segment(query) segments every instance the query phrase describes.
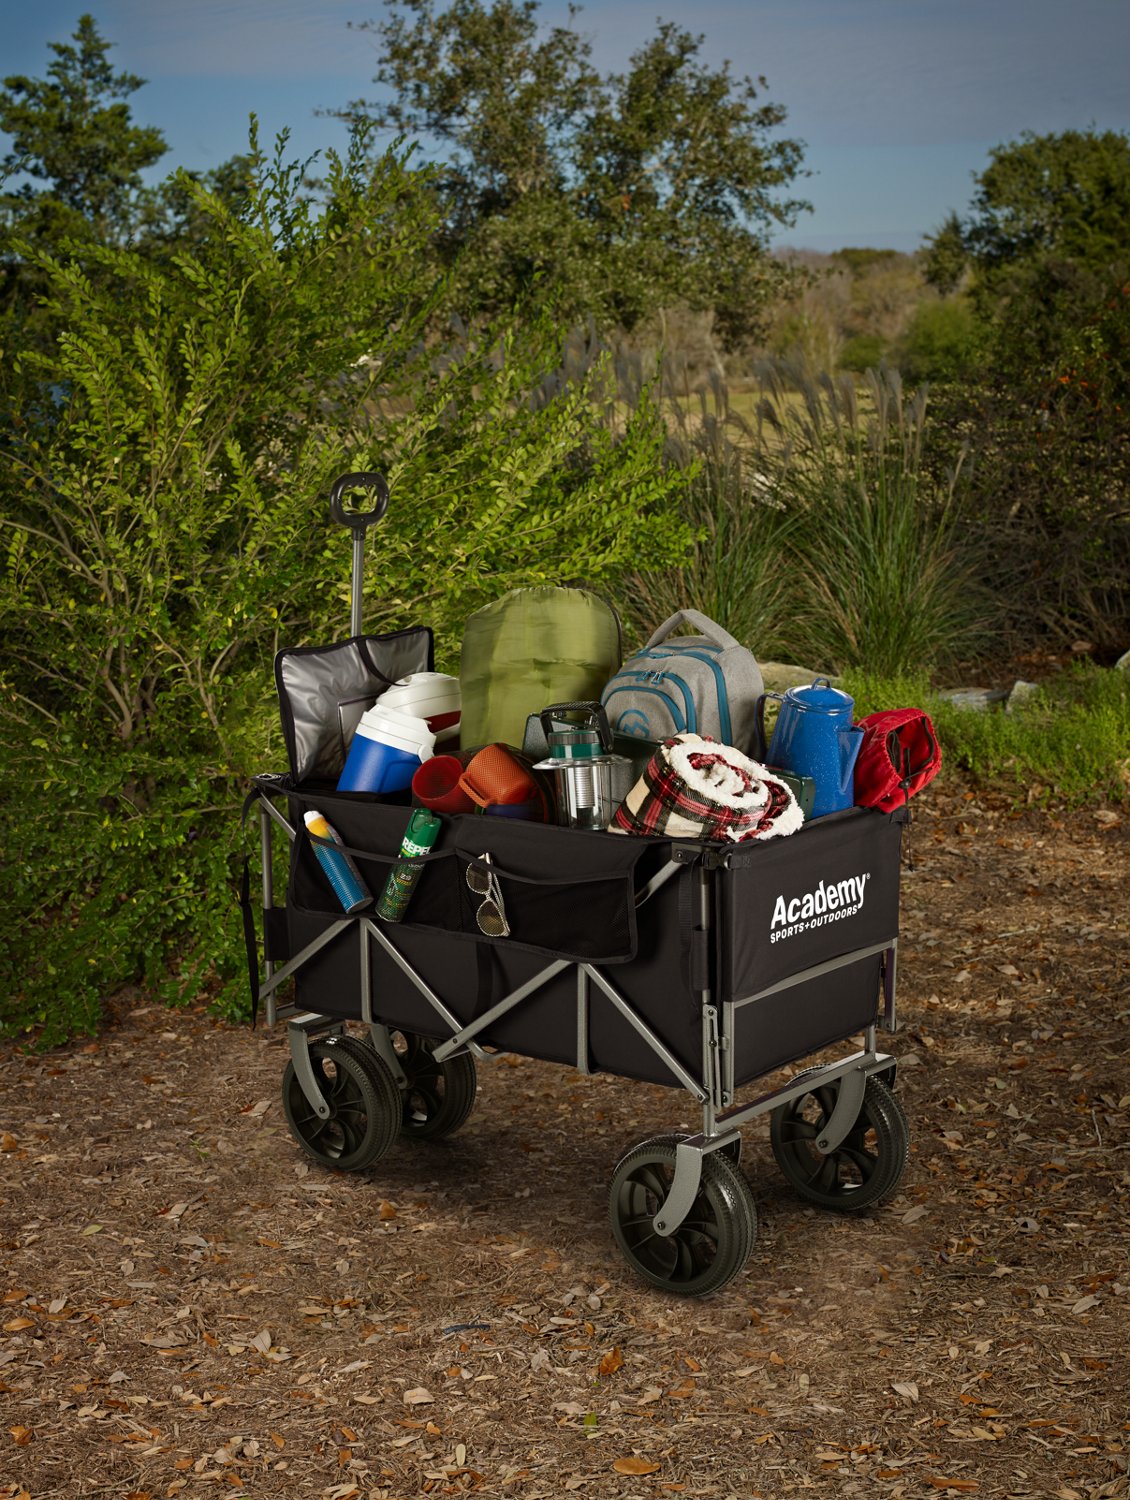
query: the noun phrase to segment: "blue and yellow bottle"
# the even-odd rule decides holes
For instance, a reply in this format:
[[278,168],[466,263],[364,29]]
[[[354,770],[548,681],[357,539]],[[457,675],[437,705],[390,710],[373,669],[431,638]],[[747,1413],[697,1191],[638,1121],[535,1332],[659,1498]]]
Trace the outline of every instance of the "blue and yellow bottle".
[[320,812],[311,809],[304,814],[305,827],[315,840],[329,840],[329,844],[311,841],[315,854],[346,914],[352,914],[368,907],[373,899],[364,882],[356,865],[343,848],[340,837]]

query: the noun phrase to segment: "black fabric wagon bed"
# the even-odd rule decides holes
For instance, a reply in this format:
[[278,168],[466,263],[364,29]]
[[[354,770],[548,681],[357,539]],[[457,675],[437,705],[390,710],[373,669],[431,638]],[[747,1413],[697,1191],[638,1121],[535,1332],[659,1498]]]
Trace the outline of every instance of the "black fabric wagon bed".
[[[445,817],[443,830],[401,924],[381,924],[386,938],[464,1026],[558,959],[606,968],[615,987],[690,1071],[701,1067],[701,992],[731,1009],[734,1087],[867,1028],[877,1019],[883,951],[897,939],[900,821],[860,808],[813,822],[793,837],[726,849],[671,840],[633,838],[476,816]],[[286,912],[291,952],[297,953],[336,924],[340,931],[295,973],[297,1004],[341,1019],[364,1020],[358,917],[341,926],[342,914],[313,853],[301,816],[312,807],[322,811],[342,836],[372,888],[379,888],[400,847],[410,809],[324,790],[290,791],[291,822],[297,829]],[[475,1037],[479,1044],[631,1078],[676,1085],[678,1080],[619,1011],[609,1005],[591,1004],[587,1057],[577,1058],[576,975],[566,968]],[[429,1036],[445,1029],[422,990],[384,948],[372,948],[368,992],[373,1020]],[[475,922],[476,897],[464,879],[470,859],[489,850],[504,896],[512,936],[496,939],[482,935]],[[779,982],[859,949],[867,952],[833,972],[775,990]],[[713,924],[704,928],[696,899],[703,872],[713,883]],[[637,908],[637,894],[670,861],[680,868]]]

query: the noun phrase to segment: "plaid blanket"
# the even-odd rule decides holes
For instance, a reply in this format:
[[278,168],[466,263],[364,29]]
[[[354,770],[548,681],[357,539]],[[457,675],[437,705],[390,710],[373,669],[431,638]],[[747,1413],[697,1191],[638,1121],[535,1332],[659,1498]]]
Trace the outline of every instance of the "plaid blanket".
[[666,739],[652,757],[644,773],[617,810],[608,828],[610,832],[704,839],[762,840],[796,832],[803,824],[803,815],[791,790],[767,769],[733,748],[688,732]]

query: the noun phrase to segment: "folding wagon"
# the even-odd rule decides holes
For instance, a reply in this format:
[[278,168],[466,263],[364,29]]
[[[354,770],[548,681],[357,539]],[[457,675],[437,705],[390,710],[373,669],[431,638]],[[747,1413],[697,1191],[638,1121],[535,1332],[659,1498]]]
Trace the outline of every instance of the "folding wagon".
[[[742,1125],[769,1112],[772,1151],[786,1178],[806,1200],[828,1209],[853,1213],[891,1196],[907,1164],[909,1130],[894,1091],[896,1060],[876,1048],[877,1027],[894,1030],[901,832],[904,817],[855,808],[817,819],[790,837],[742,844],[616,835],[478,815],[446,816],[402,922],[343,912],[319,864],[303,814],[315,808],[327,817],[376,894],[396,860],[410,813],[409,797],[336,792],[333,782],[290,774],[257,776],[248,802],[259,812],[262,885],[261,937],[245,898],[252,985],[271,1023],[286,1022],[291,1052],[281,1088],[287,1124],[300,1146],[319,1163],[343,1170],[370,1169],[400,1138],[433,1139],[457,1130],[474,1108],[477,1063],[506,1052],[684,1089],[702,1108],[696,1135],[656,1134],[626,1151],[612,1172],[609,1205],[612,1234],[630,1265],[650,1283],[672,1292],[704,1296],[740,1273],[757,1234],[753,1196],[739,1165]],[[388,492],[376,476],[350,475],[334,488],[333,515],[354,532],[352,637],[387,678],[433,669],[433,635],[425,626],[379,638],[361,634],[361,570],[365,530],[384,514]],[[768,1074],[861,1034],[862,1047],[759,1094],[753,1087]],[[505,906],[507,936],[488,936],[478,922],[492,874]],[[302,651],[292,654],[289,696],[300,700],[291,734],[317,727],[317,707],[304,714]],[[276,905],[273,865],[280,831],[288,842],[285,902]],[[375,490],[378,502],[368,513],[343,509],[342,496],[352,486]],[[292,979],[294,998],[281,1002],[279,987]]]

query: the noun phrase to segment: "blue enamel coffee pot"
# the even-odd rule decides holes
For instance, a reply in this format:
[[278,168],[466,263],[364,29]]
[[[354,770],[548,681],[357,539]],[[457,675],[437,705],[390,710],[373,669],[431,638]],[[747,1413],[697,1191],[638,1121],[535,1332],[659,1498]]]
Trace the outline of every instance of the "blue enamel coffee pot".
[[762,755],[765,763],[812,779],[816,787],[811,819],[853,806],[853,774],[864,731],[852,724],[854,701],[848,694],[832,687],[827,678],[817,677],[810,686],[793,688],[784,694],[770,692],[760,695],[756,704],[758,745],[765,746],[764,707],[766,698],[775,698],[781,703],[768,753]]

